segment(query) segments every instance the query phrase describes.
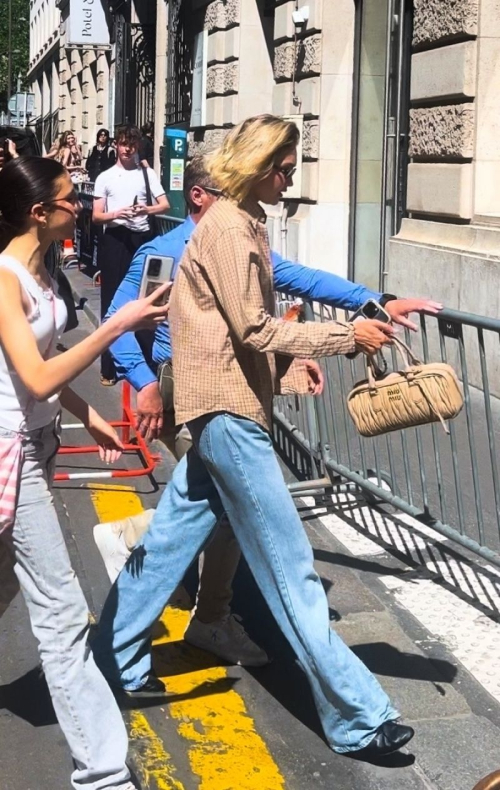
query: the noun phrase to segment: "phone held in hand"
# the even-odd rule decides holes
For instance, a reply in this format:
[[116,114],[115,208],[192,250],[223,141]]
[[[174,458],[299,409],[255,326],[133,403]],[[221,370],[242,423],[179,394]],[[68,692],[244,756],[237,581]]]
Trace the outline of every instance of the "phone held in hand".
[[[171,281],[175,259],[170,256],[160,256],[148,254],[146,258],[141,279],[139,297],[147,297],[163,284]],[[167,303],[169,298],[169,291],[153,303],[159,306]]]
[[134,198],[132,206],[134,207],[138,205],[138,197],[137,194]]
[[[373,319],[386,323],[391,323],[391,318],[388,312],[374,299],[368,299],[353,315],[349,320],[352,323],[358,320]],[[353,359],[357,356],[357,352],[352,352],[345,355],[349,359]]]
[[378,320],[384,323],[391,323],[391,318],[388,312],[374,299],[368,299],[354,314],[350,319],[350,323],[360,319],[373,319]]

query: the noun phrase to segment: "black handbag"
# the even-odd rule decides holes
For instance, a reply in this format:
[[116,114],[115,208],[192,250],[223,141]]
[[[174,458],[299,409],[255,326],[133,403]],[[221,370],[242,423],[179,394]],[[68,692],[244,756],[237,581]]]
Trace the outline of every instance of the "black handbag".
[[49,248],[45,256],[44,262],[48,272],[52,278],[56,281],[58,287],[58,291],[66,306],[68,317],[64,332],[69,331],[77,327],[79,323],[77,312],[70,284],[60,264],[60,250],[57,244],[53,243]]
[[[149,169],[141,164],[142,169],[145,183],[146,195],[146,202],[147,206],[154,206],[153,202],[149,179],[147,171]],[[149,215],[148,218],[151,235],[151,238],[154,238],[161,234],[159,224],[155,215]]]
[[79,322],[75,303],[70,284],[63,270],[59,266],[56,271],[55,278],[58,286],[59,294],[63,300],[66,306],[68,316],[64,332],[70,331],[78,326]]

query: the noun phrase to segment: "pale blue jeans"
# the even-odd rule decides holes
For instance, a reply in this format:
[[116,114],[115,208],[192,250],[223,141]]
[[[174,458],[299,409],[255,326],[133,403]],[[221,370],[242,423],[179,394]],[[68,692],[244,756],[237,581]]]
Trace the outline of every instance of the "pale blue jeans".
[[[20,587],[28,608],[32,630],[38,642],[42,665],[58,721],[69,745],[75,766],[71,779],[72,788],[89,790],[119,789],[129,785],[130,773],[125,763],[128,744],[127,734],[121,714],[108,684],[96,666],[88,645],[89,615],[87,603],[71,565],[50,491],[59,439],[55,422],[43,428],[26,433],[23,438],[24,458],[14,528],[0,535],[0,586],[5,591],[0,600],[0,615]],[[0,436],[13,436],[11,432],[0,429]],[[44,786],[43,777],[40,777],[40,786]]]
[[208,541],[222,515],[226,511],[245,558],[279,626],[292,647],[309,681],[327,741],[336,752],[356,751],[368,744],[381,724],[399,717],[375,677],[330,627],[327,599],[320,579],[313,566],[313,553],[275,455],[269,434],[253,421],[226,413],[216,413],[189,423],[195,446],[178,464],[158,506],[150,526],[111,590],[102,614],[99,633],[93,645],[97,661],[110,680],[130,690],[140,688],[151,669],[150,640],[152,626],[187,569]]

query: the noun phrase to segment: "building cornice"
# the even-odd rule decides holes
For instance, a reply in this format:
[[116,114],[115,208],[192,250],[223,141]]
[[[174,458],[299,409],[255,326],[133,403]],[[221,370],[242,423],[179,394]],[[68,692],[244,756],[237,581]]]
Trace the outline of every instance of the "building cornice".
[[58,31],[52,36],[44,46],[43,50],[39,53],[37,57],[30,65],[27,74],[27,78],[31,79],[35,72],[54,54],[55,50],[58,50],[60,46],[60,35]]

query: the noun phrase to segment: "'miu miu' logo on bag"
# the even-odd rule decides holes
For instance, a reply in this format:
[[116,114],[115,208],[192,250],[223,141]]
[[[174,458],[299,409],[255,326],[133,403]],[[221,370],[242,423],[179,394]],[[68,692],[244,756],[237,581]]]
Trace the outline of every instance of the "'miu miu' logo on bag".
[[389,401],[398,401],[402,399],[401,393],[399,387],[394,387],[396,388],[389,388],[388,391],[388,395]]

